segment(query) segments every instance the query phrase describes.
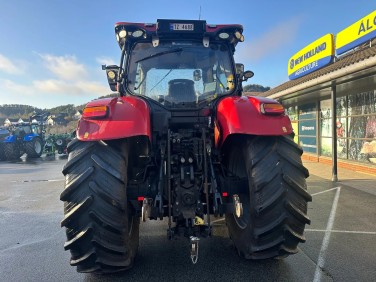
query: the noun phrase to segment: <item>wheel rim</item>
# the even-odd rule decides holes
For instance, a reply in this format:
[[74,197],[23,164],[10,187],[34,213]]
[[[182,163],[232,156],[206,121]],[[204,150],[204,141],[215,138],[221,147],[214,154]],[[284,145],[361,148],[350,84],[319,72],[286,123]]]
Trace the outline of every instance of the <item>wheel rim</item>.
[[40,140],[36,140],[36,142],[34,144],[34,149],[37,154],[39,154],[41,151],[42,150],[42,146],[40,142],[38,141]]
[[239,194],[239,198],[241,203],[242,203],[243,209],[243,214],[239,217],[236,216],[234,212],[233,214],[234,220],[237,225],[240,229],[246,229],[250,222],[250,203],[249,194],[245,193],[243,194]]
[[[249,181],[246,182],[248,183],[247,187],[243,187],[242,192],[238,193],[239,199],[242,204],[243,210],[243,214],[239,217],[237,217],[235,211],[232,215],[234,219],[234,221],[238,228],[244,230],[250,225],[251,221],[250,197],[250,192]],[[229,155],[229,167],[232,174],[240,178],[248,178],[244,153],[241,146],[234,146]]]

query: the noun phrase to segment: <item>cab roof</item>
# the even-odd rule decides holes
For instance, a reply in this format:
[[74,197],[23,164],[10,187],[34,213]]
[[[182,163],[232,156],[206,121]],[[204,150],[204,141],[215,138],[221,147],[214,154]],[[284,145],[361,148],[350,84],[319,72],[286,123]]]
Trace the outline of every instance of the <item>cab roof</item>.
[[227,41],[231,43],[235,46],[238,42],[244,41],[243,30],[243,26],[239,24],[207,24],[205,20],[187,20],[165,19],[158,19],[156,23],[143,23],[119,22],[115,24],[115,35],[121,49],[126,44],[131,44],[132,42],[149,39],[155,44],[159,44],[160,39],[182,40],[191,39],[202,39],[205,46],[205,41],[208,45],[210,41]]

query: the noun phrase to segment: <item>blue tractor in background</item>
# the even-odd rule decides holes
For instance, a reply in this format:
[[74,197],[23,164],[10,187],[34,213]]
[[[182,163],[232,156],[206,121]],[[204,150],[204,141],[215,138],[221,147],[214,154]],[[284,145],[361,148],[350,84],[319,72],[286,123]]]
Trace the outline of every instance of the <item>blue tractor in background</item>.
[[37,158],[41,156],[43,152],[44,142],[44,134],[43,125],[39,123],[20,123],[16,125],[12,125],[9,129],[10,133],[3,141],[3,148],[5,159],[10,160],[19,159],[25,152],[28,158]]

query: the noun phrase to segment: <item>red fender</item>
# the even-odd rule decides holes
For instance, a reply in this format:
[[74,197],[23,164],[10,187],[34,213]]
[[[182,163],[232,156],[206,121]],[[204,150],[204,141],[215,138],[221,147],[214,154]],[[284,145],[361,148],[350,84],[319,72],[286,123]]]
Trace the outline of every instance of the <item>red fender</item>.
[[232,134],[268,135],[270,136],[287,135],[292,133],[293,131],[289,117],[283,113],[278,115],[268,115],[262,113],[260,107],[262,103],[271,104],[279,103],[276,101],[271,99],[260,97],[247,96],[237,97],[232,96],[222,99],[218,104],[217,109],[217,113],[215,139],[215,143],[216,147],[222,146],[228,136]]
[[125,97],[100,99],[89,102],[86,106],[86,108],[102,106],[107,106],[108,110],[108,114],[103,118],[86,118],[83,116],[78,123],[77,132],[77,139],[84,141],[109,140],[144,135],[142,136],[148,136],[151,141],[150,111],[148,105],[144,100],[133,96],[127,96]]

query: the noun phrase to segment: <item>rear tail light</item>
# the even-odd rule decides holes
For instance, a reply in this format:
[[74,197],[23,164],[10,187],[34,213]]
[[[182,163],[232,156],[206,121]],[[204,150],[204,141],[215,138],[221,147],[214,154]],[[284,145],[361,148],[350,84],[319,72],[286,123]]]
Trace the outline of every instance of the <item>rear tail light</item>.
[[263,114],[276,115],[280,115],[284,113],[284,108],[281,104],[271,103],[263,103],[260,105],[260,109]]
[[88,107],[83,110],[83,115],[82,113],[83,118],[103,118],[107,116],[108,112],[108,107],[106,106],[95,106],[93,107]]

